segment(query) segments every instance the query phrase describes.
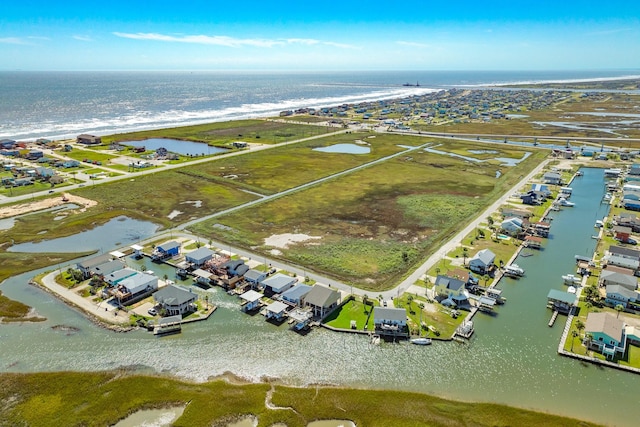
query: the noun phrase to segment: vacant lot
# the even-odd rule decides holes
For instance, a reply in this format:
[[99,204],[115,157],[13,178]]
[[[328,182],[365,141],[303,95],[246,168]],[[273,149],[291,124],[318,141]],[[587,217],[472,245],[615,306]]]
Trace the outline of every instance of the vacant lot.
[[[190,167],[182,171],[193,176],[215,181],[225,180],[263,194],[270,194],[282,191],[402,151],[400,144],[407,146],[416,146],[428,142],[424,138],[404,137],[397,135],[375,135],[368,133],[347,133],[313,140],[263,151],[259,151]],[[336,144],[351,144],[370,148],[370,154],[361,154],[330,153],[313,151],[314,148],[327,147]]]
[[[449,156],[430,153],[420,150],[408,154],[253,208],[197,225],[193,229],[207,237],[225,241],[285,259],[337,278],[374,291],[391,287],[401,277],[489,204],[508,189],[546,156],[546,152],[536,152],[515,168],[499,167],[491,162],[475,163]],[[282,233],[300,233],[322,238],[290,245],[286,248],[274,248],[265,245],[264,238]],[[499,144],[490,149],[497,151],[496,157],[522,157],[523,151],[511,147],[505,151]],[[437,150],[461,149],[451,142],[433,141],[443,143]],[[224,224],[233,231],[223,231],[212,227],[214,223]],[[503,175],[496,180],[496,169],[501,169]],[[472,143],[463,147],[473,147]]]
[[206,124],[119,134],[103,137],[103,143],[108,144],[112,142],[139,140],[151,138],[168,138],[204,142],[210,145],[226,146],[235,141],[242,141],[254,143],[272,144],[295,140],[325,133],[335,130],[325,126],[303,125],[286,122],[278,122],[263,120],[242,120],[238,121],[210,123]]

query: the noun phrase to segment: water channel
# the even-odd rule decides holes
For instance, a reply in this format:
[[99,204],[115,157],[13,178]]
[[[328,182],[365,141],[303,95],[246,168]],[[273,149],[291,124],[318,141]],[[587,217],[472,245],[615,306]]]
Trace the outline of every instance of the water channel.
[[[574,207],[554,213],[551,236],[543,249],[516,261],[527,271],[524,278],[501,283],[507,302],[494,316],[480,314],[475,317],[476,333],[469,344],[437,343],[427,347],[387,343],[372,347],[366,337],[317,329],[303,337],[287,330],[287,323],[280,327],[266,323],[262,315],[249,316],[240,312],[238,300],[217,288],[207,292],[209,300],[220,307],[208,321],[186,325],[180,335],[157,338],[144,331],[117,334],[96,327],[79,313],[27,283],[33,273],[16,276],[3,283],[1,289],[8,296],[33,306],[47,321],[42,323],[0,325],[0,371],[23,372],[58,370],[97,370],[128,366],[200,380],[229,371],[248,378],[279,377],[292,384],[327,383],[424,392],[454,399],[497,402],[586,419],[605,424],[636,426],[635,407],[640,390],[640,378],[633,374],[597,367],[560,356],[556,353],[565,317],[560,317],[552,329],[547,326],[551,313],[546,308],[546,296],[550,288],[563,289],[560,275],[574,271],[574,254],[589,255],[594,251],[593,224],[606,214],[606,206],[600,204],[604,189],[603,169],[584,169],[584,175],[572,182]],[[127,263],[137,268],[150,268],[160,275],[174,276],[173,269],[145,261],[143,266],[128,258]],[[77,327],[77,332],[51,328],[61,324]]]

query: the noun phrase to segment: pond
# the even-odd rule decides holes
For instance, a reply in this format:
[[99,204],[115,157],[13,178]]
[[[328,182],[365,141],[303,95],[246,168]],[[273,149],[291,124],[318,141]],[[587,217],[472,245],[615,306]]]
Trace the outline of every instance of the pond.
[[138,147],[144,146],[147,150],[156,150],[159,148],[165,148],[170,152],[182,155],[206,155],[222,153],[228,151],[227,149],[210,146],[205,143],[172,139],[158,138],[152,138],[138,141],[124,141],[120,143],[122,145]]
[[367,154],[371,152],[370,147],[355,144],[347,143],[343,143],[341,144],[335,144],[330,146],[324,147],[314,148],[313,151],[316,151],[328,153],[333,153],[356,154]]
[[[521,158],[517,159],[516,158],[498,157],[491,159],[484,160],[449,152],[437,150],[433,148],[424,148],[425,151],[430,152],[435,154],[439,154],[463,159],[469,161],[473,162],[478,163],[486,162],[492,160],[496,160],[500,162],[502,166],[508,166],[510,167],[515,166],[530,156],[532,154],[529,152],[525,152]],[[478,150],[467,150],[471,152],[478,151],[488,152],[490,151]],[[438,147],[438,145],[434,147]]]
[[161,409],[151,409],[138,411],[130,415],[125,419],[114,425],[114,427],[131,427],[150,426],[159,427],[170,426],[181,416],[185,408],[183,405],[178,407]]
[[124,216],[120,216],[110,220],[106,223],[89,230],[71,236],[37,242],[30,242],[14,245],[6,249],[10,252],[25,252],[34,253],[57,252],[61,253],[74,252],[82,252],[94,250],[109,250],[115,246],[119,246],[139,241],[154,234],[159,226],[153,223],[146,221],[141,221]]

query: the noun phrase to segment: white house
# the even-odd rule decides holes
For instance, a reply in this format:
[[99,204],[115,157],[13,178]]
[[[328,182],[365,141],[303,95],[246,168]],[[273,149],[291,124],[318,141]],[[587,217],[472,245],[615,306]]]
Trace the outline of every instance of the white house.
[[470,270],[479,274],[485,274],[489,272],[493,265],[495,260],[495,254],[488,249],[483,249],[476,253],[469,261],[469,266]]

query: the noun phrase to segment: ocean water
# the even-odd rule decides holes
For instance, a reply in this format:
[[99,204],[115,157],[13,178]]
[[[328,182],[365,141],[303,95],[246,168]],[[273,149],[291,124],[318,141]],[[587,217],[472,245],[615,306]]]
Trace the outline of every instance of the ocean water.
[[[31,140],[42,137],[56,139],[74,137],[82,132],[100,135],[131,131],[237,119],[271,116],[282,110],[304,107],[319,107],[409,96],[452,87],[475,87],[504,83],[608,79],[640,75],[640,70],[534,72],[463,71],[302,73],[157,72],[28,72],[14,71],[0,72],[0,138]],[[421,86],[402,86],[407,83]]]

